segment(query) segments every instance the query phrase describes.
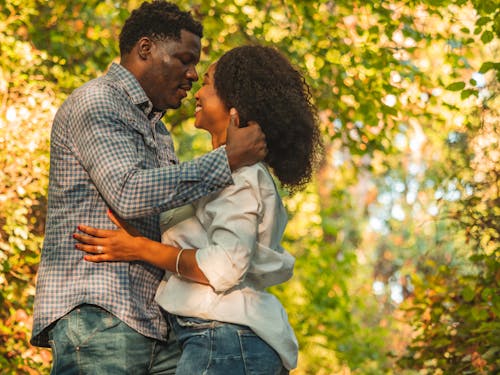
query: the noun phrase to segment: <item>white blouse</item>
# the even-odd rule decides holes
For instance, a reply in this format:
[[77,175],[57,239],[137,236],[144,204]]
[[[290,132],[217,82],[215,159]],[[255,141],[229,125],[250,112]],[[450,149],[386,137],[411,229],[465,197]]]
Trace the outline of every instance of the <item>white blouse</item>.
[[280,244],[287,221],[287,214],[268,169],[260,163],[232,172],[234,184],[215,194],[203,198],[193,204],[163,213],[161,219],[163,243],[182,248],[195,248],[198,265],[209,281],[210,285],[195,283],[167,272],[157,291],[156,300],[165,310],[173,314],[245,325],[249,327],[278,353],[287,369],[295,369],[297,362],[298,344],[284,308],[276,297],[265,291],[267,287],[285,282],[292,276],[295,259]]

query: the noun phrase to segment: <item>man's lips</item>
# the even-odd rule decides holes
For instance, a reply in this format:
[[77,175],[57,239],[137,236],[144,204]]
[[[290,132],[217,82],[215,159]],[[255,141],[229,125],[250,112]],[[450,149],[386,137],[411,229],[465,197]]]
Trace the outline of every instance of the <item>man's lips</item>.
[[187,92],[191,90],[191,85],[187,84],[186,85],[182,85],[178,86],[178,91],[181,91],[181,95],[184,97],[187,96]]

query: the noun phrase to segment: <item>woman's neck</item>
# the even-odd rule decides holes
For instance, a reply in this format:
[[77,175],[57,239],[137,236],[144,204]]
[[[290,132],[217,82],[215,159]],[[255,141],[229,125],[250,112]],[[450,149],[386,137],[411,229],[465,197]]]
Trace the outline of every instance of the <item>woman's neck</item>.
[[226,133],[222,134],[212,134],[212,145],[213,149],[215,149],[221,146],[226,144]]

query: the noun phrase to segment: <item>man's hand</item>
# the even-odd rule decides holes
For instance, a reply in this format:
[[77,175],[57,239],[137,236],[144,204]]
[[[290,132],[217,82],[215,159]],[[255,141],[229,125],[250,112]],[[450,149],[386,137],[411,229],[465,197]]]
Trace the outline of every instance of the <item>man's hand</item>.
[[227,129],[226,152],[231,170],[233,171],[244,166],[251,165],[263,160],[267,153],[267,148],[265,140],[265,136],[260,127],[257,123],[252,121],[248,123],[248,126],[241,128],[239,126],[239,118],[236,109],[231,108],[230,113],[231,118],[230,123]]

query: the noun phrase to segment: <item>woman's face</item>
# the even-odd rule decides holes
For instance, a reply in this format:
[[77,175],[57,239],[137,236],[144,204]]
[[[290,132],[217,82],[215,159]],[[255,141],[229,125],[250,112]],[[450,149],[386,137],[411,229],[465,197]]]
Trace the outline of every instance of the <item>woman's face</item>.
[[211,135],[213,140],[217,140],[218,145],[225,144],[227,127],[230,119],[229,111],[222,102],[217,94],[214,84],[214,80],[215,64],[212,64],[204,75],[202,87],[199,89],[195,95],[196,100],[195,119],[195,127],[207,130]]

